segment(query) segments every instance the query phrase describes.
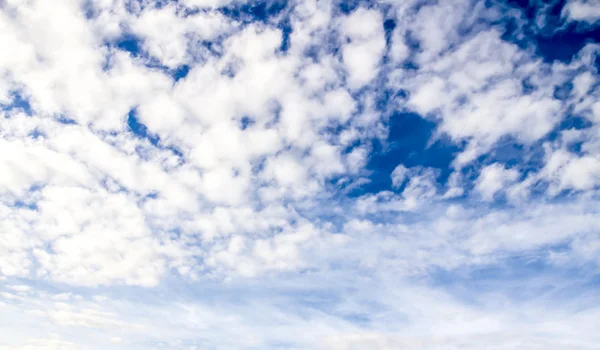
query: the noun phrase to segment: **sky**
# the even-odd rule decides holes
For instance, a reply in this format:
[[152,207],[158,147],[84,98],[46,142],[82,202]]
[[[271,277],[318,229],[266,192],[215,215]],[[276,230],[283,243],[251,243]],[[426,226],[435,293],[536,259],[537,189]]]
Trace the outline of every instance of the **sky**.
[[600,37],[600,3],[596,0],[315,0],[246,2],[241,0],[0,0],[0,350],[149,349],[458,349],[581,350],[600,349]]

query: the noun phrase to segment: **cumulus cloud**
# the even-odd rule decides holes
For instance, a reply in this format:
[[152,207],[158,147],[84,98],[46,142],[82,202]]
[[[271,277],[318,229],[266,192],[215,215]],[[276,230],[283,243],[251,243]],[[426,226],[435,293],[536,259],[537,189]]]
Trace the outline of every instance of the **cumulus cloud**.
[[376,11],[360,8],[342,20],[341,31],[343,35],[342,39],[349,42],[342,47],[342,54],[343,60],[349,75],[347,83],[350,88],[359,88],[368,83],[376,77],[379,64],[385,46],[385,42],[382,24],[383,20],[381,14]]
[[507,169],[497,164],[487,166],[482,169],[475,186],[476,189],[485,200],[490,201],[492,200],[495,194],[504,189],[509,185],[517,180],[519,176],[519,173],[513,169]]
[[581,0],[569,0],[565,6],[562,11],[562,15],[566,17],[571,21],[587,22],[593,26],[600,18],[600,9],[598,5],[593,1]]

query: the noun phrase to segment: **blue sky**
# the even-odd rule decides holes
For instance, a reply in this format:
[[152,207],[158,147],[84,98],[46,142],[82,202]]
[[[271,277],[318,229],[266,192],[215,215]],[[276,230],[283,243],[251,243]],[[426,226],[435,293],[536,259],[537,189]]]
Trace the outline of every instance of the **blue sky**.
[[321,1],[143,0],[0,0],[0,57],[0,350],[37,349],[598,349],[600,228],[600,4],[590,0]]

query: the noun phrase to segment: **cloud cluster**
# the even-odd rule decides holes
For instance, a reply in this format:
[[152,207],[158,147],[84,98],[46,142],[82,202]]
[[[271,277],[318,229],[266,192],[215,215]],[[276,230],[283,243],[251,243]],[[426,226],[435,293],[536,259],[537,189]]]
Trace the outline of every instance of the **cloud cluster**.
[[571,21],[583,22],[587,22],[588,24],[593,25],[600,19],[600,10],[596,4],[592,1],[578,0],[569,0],[562,11],[562,15],[569,19]]
[[[534,263],[552,271],[597,269],[600,263],[600,117],[599,44],[588,41],[567,61],[545,58],[529,35],[525,12],[509,4],[474,1],[390,1],[350,4],[327,1],[284,2],[100,0],[0,0],[0,47],[7,55],[0,55],[0,283],[8,282],[0,303],[2,323],[26,309],[27,313],[12,329],[20,329],[0,349],[73,348],[335,348],[482,348],[522,348],[591,349],[596,339],[586,323],[599,313],[596,308],[577,315],[578,305],[569,305],[544,320],[543,305],[528,299],[529,316],[523,321],[519,301],[509,300],[507,315],[487,300],[480,310],[425,279],[442,272],[452,276],[517,264],[519,269]],[[213,309],[208,298],[163,304],[150,296],[166,285],[196,286],[214,283],[213,293],[251,293],[248,306],[224,297]],[[570,1],[562,8],[559,32],[572,22],[588,23],[577,30],[594,28],[599,7],[587,1]],[[139,314],[144,302],[124,297],[95,300],[92,295],[121,289],[144,294],[151,308]],[[423,146],[409,144],[411,137],[393,139],[394,122],[421,137]],[[37,283],[77,294],[56,294],[27,285]],[[433,127],[429,133],[407,122],[410,115]],[[22,332],[40,319],[45,327],[29,335]],[[396,144],[406,145],[407,154],[392,157]],[[85,328],[96,345],[73,332]],[[274,291],[255,287],[262,280]],[[177,299],[177,291],[170,290],[167,297]],[[582,327],[570,329],[564,319]],[[326,308],[333,297],[336,310]],[[317,300],[303,299],[311,291]],[[560,329],[555,339],[547,335]]]

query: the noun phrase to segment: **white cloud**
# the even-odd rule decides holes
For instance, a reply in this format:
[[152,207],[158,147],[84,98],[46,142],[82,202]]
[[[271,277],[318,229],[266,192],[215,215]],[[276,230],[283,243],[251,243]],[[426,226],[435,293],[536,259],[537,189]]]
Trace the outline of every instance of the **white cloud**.
[[552,194],[556,194],[565,189],[588,190],[595,188],[596,184],[600,184],[600,160],[597,155],[589,155],[577,156],[563,149],[550,151],[545,166],[541,172],[541,176],[545,177],[551,184],[549,191]]
[[161,63],[171,68],[186,63],[191,63],[189,49],[204,41],[210,42],[220,35],[226,33],[229,29],[230,25],[223,16],[211,12],[182,17],[177,12],[176,5],[168,5],[161,8],[144,11],[139,18],[135,18],[131,24],[132,30],[144,40],[144,46],[150,55],[159,59]]
[[422,48],[418,58],[420,62],[429,62],[446,49],[449,45],[455,41],[458,35],[457,31],[458,26],[467,14],[469,1],[460,1],[454,4],[446,3],[432,4],[428,6],[422,6],[419,10],[415,18],[410,18],[415,22],[414,29],[414,33],[420,40]]
[[426,203],[437,194],[437,183],[436,179],[438,175],[437,169],[419,167],[407,168],[401,164],[395,168],[391,174],[392,186],[399,189],[406,181],[406,185],[403,189],[401,195],[402,199],[399,205],[400,210],[414,210]]
[[383,19],[381,15],[378,11],[359,8],[343,19],[341,24],[342,40],[349,40],[349,43],[343,45],[342,52],[343,61],[349,74],[348,81],[349,88],[357,89],[367,84],[375,78],[379,69],[379,64],[385,48],[385,41],[383,29]]
[[12,290],[16,292],[25,293],[31,290],[31,289],[29,286],[25,285],[10,285],[12,286],[7,286],[7,288]]
[[164,269],[164,264],[158,252],[159,243],[150,237],[141,211],[123,194],[95,193],[80,188],[58,187],[45,187],[41,194],[42,198],[38,203],[39,220],[38,233],[47,242],[51,242],[49,251],[35,249],[34,254],[42,266],[38,274],[49,276],[54,279],[75,284],[107,284],[114,280],[121,280],[129,284],[156,285]]
[[[543,61],[532,49],[504,40],[499,10],[473,2],[387,2],[341,14],[336,3],[306,0],[283,9],[277,21],[289,15],[290,31],[287,51],[279,51],[286,36],[275,18],[248,23],[215,9],[229,2],[190,0],[160,5],[147,1],[93,0],[86,15],[79,1],[8,1],[0,3],[0,48],[12,54],[0,57],[0,328],[8,330],[0,342],[0,349],[203,348],[287,347],[300,348],[522,348],[591,349],[599,342],[591,321],[598,317],[597,305],[583,298],[565,305],[564,294],[550,292],[534,300],[514,292],[510,284],[526,283],[527,293],[555,284],[572,289],[555,273],[599,264],[597,192],[600,185],[600,108],[595,45],[587,45],[569,64]],[[394,140],[389,113],[415,112],[436,126],[425,150],[403,150],[396,159],[395,146],[414,140],[407,129],[406,139]],[[544,281],[500,276],[490,283],[476,273],[491,267],[515,272],[509,264],[526,258],[557,270],[539,272]],[[455,291],[438,274],[493,284],[486,290]],[[129,35],[139,39],[137,54],[123,51],[114,44]],[[388,53],[383,22],[393,16],[396,21]],[[556,129],[570,114],[580,117],[583,127]],[[585,22],[574,2],[569,2],[563,15]],[[185,63],[191,70],[177,82],[170,74]],[[514,144],[517,152],[502,154],[502,143]],[[440,139],[453,147],[434,155]],[[448,153],[452,153],[451,169],[441,169]],[[135,118],[140,129],[128,126],[128,117]],[[524,275],[531,266],[521,263]]]
[[587,22],[593,26],[600,18],[600,6],[592,0],[569,0],[562,10],[562,16],[567,17],[570,21],[574,21]]
[[490,165],[483,168],[476,182],[475,188],[485,201],[492,201],[497,193],[505,189],[519,178],[519,172],[514,169],[507,169],[500,164],[495,163],[495,164]]
[[229,4],[232,0],[184,0],[183,3],[184,4],[189,7],[200,7],[215,8]]
[[[33,117],[7,111],[2,121],[2,172],[1,190],[11,199],[4,206],[15,241],[5,240],[2,270],[4,275],[27,275],[34,262],[39,264],[35,272],[50,279],[86,285],[120,283],[155,285],[172,268],[189,273],[204,270],[193,263],[207,252],[220,252],[234,243],[239,224],[229,227],[197,213],[252,213],[256,237],[247,237],[249,250],[259,241],[256,251],[267,261],[276,257],[277,248],[258,238],[281,227],[277,222],[300,214],[267,216],[260,206],[281,205],[289,200],[301,201],[283,211],[314,205],[308,198],[321,194],[327,180],[335,176],[360,173],[368,159],[368,147],[361,146],[344,155],[343,148],[367,135],[361,128],[373,129],[378,121],[369,110],[355,116],[361,103],[369,106],[369,96],[357,101],[348,91],[369,84],[377,76],[385,44],[382,13],[375,9],[359,8],[343,18],[332,20],[329,6],[307,3],[295,8],[289,55],[276,54],[283,37],[280,29],[254,23],[243,28],[210,9],[184,18],[175,6],[139,8],[129,14],[122,3],[95,2],[96,16],[88,20],[68,1],[50,10],[37,1],[17,8],[9,4],[16,15],[4,18],[3,45],[23,54],[17,59],[5,58],[1,67],[11,78],[8,83],[22,90],[32,103]],[[398,78],[395,72],[390,83],[409,89],[409,106],[424,115],[440,116],[439,132],[449,134],[454,141],[468,140],[467,148],[453,161],[458,169],[489,149],[500,139],[510,134],[525,144],[541,139],[556,123],[565,108],[552,97],[551,84],[567,80],[569,67],[545,65],[515,45],[503,41],[495,29],[483,30],[464,39],[456,35],[456,26],[486,12],[477,6],[468,14],[467,5],[420,7],[416,13],[408,3],[396,11],[399,23],[393,35],[393,45],[401,45],[409,29],[421,42],[418,74]],[[474,189],[487,201],[510,183],[509,196],[525,195],[537,180],[551,183],[549,195],[571,188],[583,191],[595,189],[595,154],[577,156],[560,149],[547,155],[545,168],[526,182],[516,184],[515,170],[484,169]],[[188,49],[189,32],[209,41],[223,34],[222,56],[208,56],[194,66],[187,77],[176,83],[164,72],[144,66],[147,61],[100,45],[105,40],[115,40],[127,26],[143,38],[143,47],[169,67],[193,62]],[[408,176],[402,194],[383,193],[359,199],[363,210],[413,211],[433,201],[440,191],[435,170],[415,168]],[[150,133],[160,138],[160,145],[177,148],[183,155],[156,148],[126,132],[125,115],[133,108]],[[313,60],[300,55],[334,28],[340,31],[341,41],[348,39],[339,58],[321,51]],[[579,109],[592,108],[588,98],[597,77],[588,72],[577,76],[574,82]],[[339,136],[322,132],[331,123],[358,123],[357,128],[349,127]],[[414,27],[403,21],[414,16],[446,18],[444,26],[434,26],[430,20],[417,21]],[[519,82],[527,77],[537,84],[537,91],[524,95]],[[455,174],[446,199],[463,193],[459,178]],[[52,121],[50,116],[61,113],[80,123],[72,126]],[[391,174],[394,187],[405,181],[400,166]],[[543,68],[557,72],[557,77],[547,77],[535,72]],[[200,249],[190,249],[206,239],[216,245]],[[155,28],[172,25],[168,38]],[[346,86],[339,71],[345,66],[349,74]],[[76,253],[81,242],[97,242]],[[265,261],[247,262],[258,271]],[[12,208],[17,201],[36,208]],[[53,18],[43,16],[46,10],[58,11]],[[239,125],[245,116],[251,121],[244,129]],[[173,242],[172,231],[185,235]],[[72,29],[80,34],[63,40]],[[40,39],[50,32],[52,42]],[[368,55],[358,60],[352,52]],[[302,266],[300,259],[288,266]],[[591,149],[591,139],[584,146]]]
[[[30,323],[55,336],[32,336],[26,341],[16,342],[12,332],[0,341],[1,349],[42,348],[46,347],[102,349],[108,347],[120,349],[218,347],[235,349],[253,346],[267,348],[286,343],[302,349],[401,348],[413,349],[442,347],[475,349],[494,346],[499,349],[510,349],[518,345],[557,349],[593,349],[597,340],[593,322],[599,311],[592,298],[586,301],[594,306],[584,311],[579,310],[575,302],[555,303],[558,291],[520,302],[514,302],[509,298],[514,281],[505,280],[494,283],[494,292],[483,290],[469,303],[464,303],[460,296],[438,290],[389,274],[372,277],[357,286],[357,276],[339,275],[333,272],[279,281],[280,294],[274,295],[272,291],[255,289],[248,293],[243,305],[225,295],[216,295],[197,301],[172,301],[166,293],[164,303],[149,305],[138,298],[128,300],[120,297],[90,297],[74,295],[62,303],[52,302],[56,294],[37,291],[17,304],[0,306],[5,315],[16,316],[12,323],[2,323],[4,329],[14,331],[19,323]],[[547,287],[546,280],[533,279],[524,282],[529,288]],[[367,329],[354,324],[350,319],[366,314]],[[68,327],[55,323],[50,314],[71,310],[60,315]],[[567,288],[572,279],[552,281],[557,289]],[[314,309],[314,304],[328,302],[327,315]],[[240,283],[233,282],[225,293],[239,292]],[[273,280],[259,278],[258,283],[266,287],[272,287]],[[214,287],[207,284],[203,290],[210,290]],[[330,278],[336,278],[336,284],[330,284]],[[306,335],[298,339],[297,333]],[[355,290],[348,295],[347,289]]]
[[57,339],[42,339],[33,339],[29,340],[26,344],[15,346],[6,346],[0,347],[0,349],[5,350],[35,350],[39,349],[50,350],[80,350],[84,348],[74,343]]
[[[414,77],[406,77],[408,86],[413,90],[408,103],[422,115],[432,114],[441,118],[440,132],[446,133],[456,140],[469,140],[469,147],[455,159],[455,166],[461,167],[470,162],[479,155],[486,152],[502,137],[508,135],[514,136],[522,143],[529,144],[541,138],[549,132],[560,119],[563,108],[559,102],[552,97],[554,92],[551,78],[536,75],[543,64],[529,57],[514,44],[503,41],[495,29],[482,31],[441,55],[440,59],[425,63],[421,73]],[[527,78],[541,80],[536,91],[528,94],[522,91],[522,81]]]

